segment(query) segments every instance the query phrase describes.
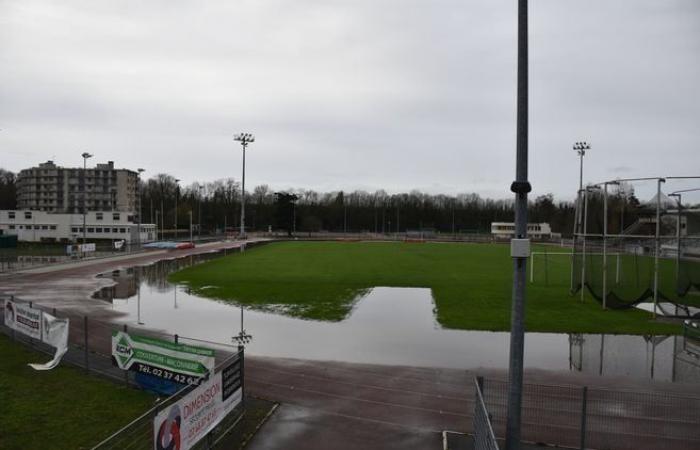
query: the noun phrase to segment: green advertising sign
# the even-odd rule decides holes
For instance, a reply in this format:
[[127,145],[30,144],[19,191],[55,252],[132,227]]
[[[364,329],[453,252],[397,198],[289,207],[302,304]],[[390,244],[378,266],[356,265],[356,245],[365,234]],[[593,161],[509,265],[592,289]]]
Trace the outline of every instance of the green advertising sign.
[[124,370],[131,370],[186,384],[197,384],[202,378],[206,378],[215,365],[215,351],[209,348],[193,346],[140,335],[133,335],[120,331],[112,331],[112,353],[118,367]]

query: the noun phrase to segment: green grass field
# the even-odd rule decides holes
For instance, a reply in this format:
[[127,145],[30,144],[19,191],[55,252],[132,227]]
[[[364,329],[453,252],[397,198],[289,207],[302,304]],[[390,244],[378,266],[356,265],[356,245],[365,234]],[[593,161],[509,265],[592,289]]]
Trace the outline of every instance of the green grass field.
[[49,371],[35,371],[26,364],[44,362],[50,358],[46,355],[31,351],[0,334],[0,450],[60,449],[85,449],[90,448],[144,412],[154,403],[155,397],[144,392],[126,388],[105,380],[86,375],[79,370],[61,366]]
[[[511,300],[512,276],[512,263],[508,245],[423,243],[345,242],[278,242],[188,268],[171,275],[170,281],[187,284],[200,296],[232,301],[264,310],[274,310],[302,318],[332,321],[342,320],[350,311],[358,294],[377,286],[431,288],[437,307],[437,319],[444,327],[457,329],[508,330]],[[639,310],[603,311],[596,301],[587,297],[584,303],[569,295],[570,266],[566,264],[550,264],[547,283],[528,284],[526,311],[527,331],[650,334],[673,334],[682,332],[679,325],[652,321],[651,314]]]

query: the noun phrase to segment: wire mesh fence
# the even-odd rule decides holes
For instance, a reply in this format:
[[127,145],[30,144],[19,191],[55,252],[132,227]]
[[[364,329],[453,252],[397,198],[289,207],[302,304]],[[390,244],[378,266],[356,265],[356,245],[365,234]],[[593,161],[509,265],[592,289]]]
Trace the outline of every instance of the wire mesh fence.
[[491,419],[482,394],[483,382],[483,378],[477,378],[475,381],[475,397],[474,406],[473,429],[474,450],[499,450],[499,446],[494,433],[491,423]]
[[[542,443],[573,448],[581,448],[627,450],[643,448],[656,449],[700,449],[700,398],[661,393],[630,391],[562,385],[525,384],[523,388],[522,413],[522,439],[527,442]],[[507,381],[486,379],[483,385],[484,402],[491,416],[495,437],[504,438],[507,409]]]

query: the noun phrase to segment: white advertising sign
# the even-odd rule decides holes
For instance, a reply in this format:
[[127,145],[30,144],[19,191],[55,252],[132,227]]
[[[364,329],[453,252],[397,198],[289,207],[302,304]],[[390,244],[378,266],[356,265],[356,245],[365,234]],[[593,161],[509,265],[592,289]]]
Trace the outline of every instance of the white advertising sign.
[[69,319],[59,319],[36,308],[32,308],[25,304],[16,302],[6,299],[4,307],[4,321],[5,325],[14,330],[41,341],[57,349],[53,359],[45,364],[28,364],[33,368],[37,370],[49,370],[57,366],[60,362],[63,355],[67,352],[68,347]]
[[52,360],[44,364],[28,364],[36,370],[50,370],[57,366],[68,349],[69,319],[59,319],[47,313],[42,313],[42,340],[43,342],[56,348],[56,352]]
[[171,449],[188,450],[192,448],[214,428],[223,419],[239,405],[242,399],[240,359],[212,377],[175,403],[161,411],[154,420],[154,450],[167,450]]
[[41,310],[32,308],[25,304],[15,302],[10,300],[6,300],[4,311],[4,322],[6,326],[33,338],[40,340],[42,335]]

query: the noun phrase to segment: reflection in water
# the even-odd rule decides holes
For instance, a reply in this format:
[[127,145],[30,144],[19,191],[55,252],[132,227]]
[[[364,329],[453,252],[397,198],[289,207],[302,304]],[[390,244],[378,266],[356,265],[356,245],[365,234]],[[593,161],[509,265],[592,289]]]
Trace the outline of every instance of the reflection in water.
[[[509,333],[442,329],[435,319],[435,307],[429,289],[377,287],[359,299],[350,315],[340,322],[309,321],[245,308],[245,329],[254,337],[247,350],[255,355],[368,363],[471,369],[482,367],[507,369]],[[700,343],[694,345],[682,337],[527,333],[525,359],[525,367],[553,370],[570,370],[590,374],[623,376],[695,383],[700,381]],[[104,274],[113,277],[117,284],[98,293],[95,297],[111,301],[114,309],[125,313],[124,323],[141,321],[148,327],[162,329],[184,336],[227,343],[243,328],[239,306],[230,303],[220,302],[192,295],[186,287],[170,285],[166,279],[169,273],[185,266],[213,258],[218,255],[208,255],[201,257],[185,258]]]

